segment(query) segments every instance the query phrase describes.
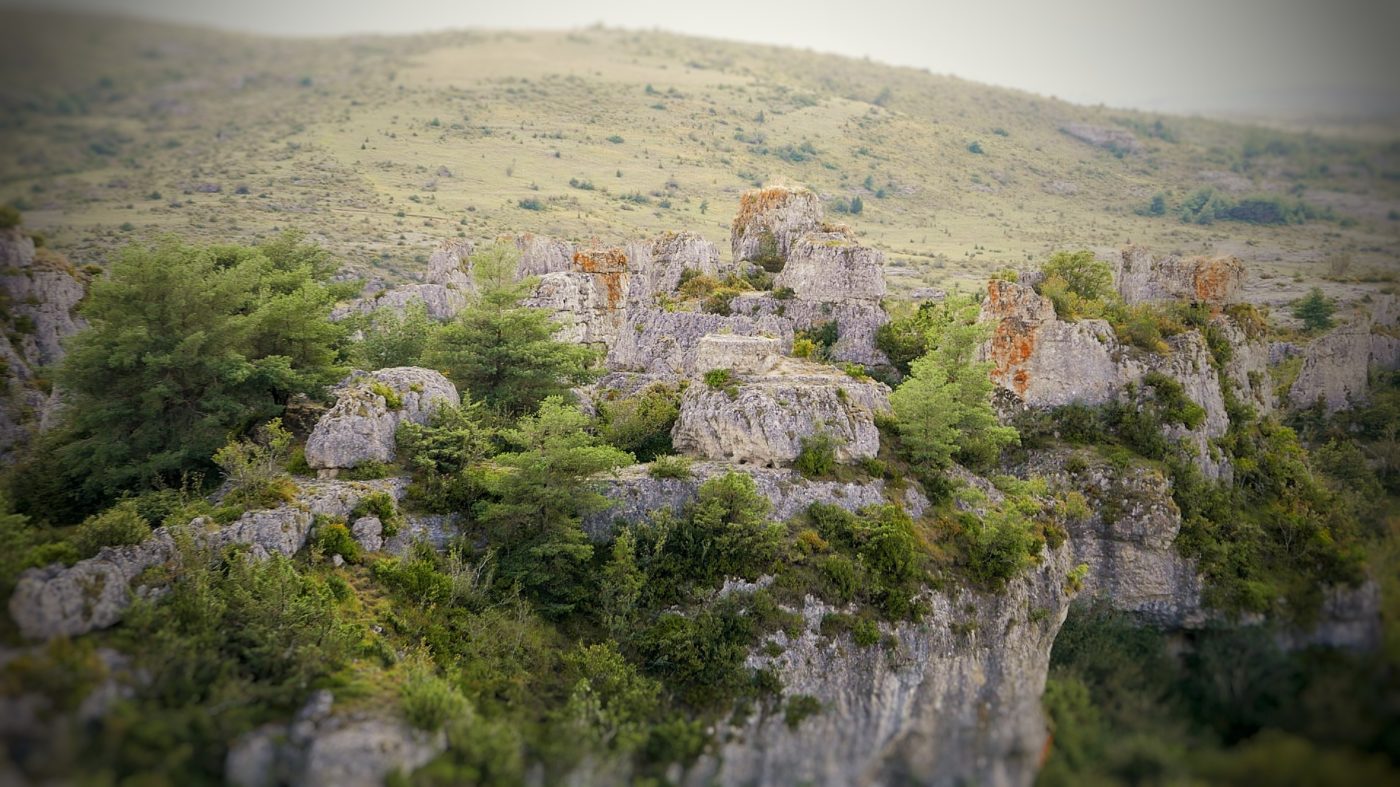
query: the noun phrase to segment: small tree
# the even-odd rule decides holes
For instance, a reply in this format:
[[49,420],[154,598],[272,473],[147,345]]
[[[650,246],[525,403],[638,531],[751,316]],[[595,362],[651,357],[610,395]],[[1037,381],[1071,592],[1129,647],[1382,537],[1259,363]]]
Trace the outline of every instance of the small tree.
[[985,336],[985,327],[972,322],[973,315],[965,312],[958,320],[943,326],[931,340],[932,350],[912,364],[910,377],[895,390],[890,398],[903,451],[914,465],[937,470],[948,467],[955,459],[976,465],[994,461],[1002,448],[1019,440],[1016,430],[999,424],[990,403],[993,385],[989,376],[990,364],[973,361],[975,350]]
[[1056,277],[1063,280],[1067,289],[1085,300],[1099,300],[1108,296],[1113,290],[1113,271],[1107,263],[1095,259],[1093,252],[1088,250],[1082,250],[1077,252],[1056,252],[1042,268],[1047,281]]
[[234,440],[214,454],[214,460],[229,481],[231,488],[226,496],[227,500],[248,505],[272,505],[283,497],[280,482],[286,478],[286,465],[292,440],[292,434],[283,427],[280,418],[274,418],[257,429],[252,440]]
[[1295,302],[1293,306],[1293,316],[1301,320],[1307,330],[1314,331],[1325,330],[1333,326],[1333,318],[1336,308],[1333,301],[1325,297],[1320,288],[1315,287],[1304,297]]
[[473,401],[480,401],[512,416],[531,411],[549,396],[565,394],[571,386],[590,381],[596,353],[587,347],[554,340],[555,325],[546,310],[521,306],[519,302],[529,291],[533,282],[513,279],[519,255],[512,245],[496,244],[472,256],[473,269],[482,295],[433,336],[425,353],[427,363],[443,371],[457,386],[469,392]]
[[356,366],[370,371],[393,367],[419,365],[437,324],[428,316],[426,306],[421,303],[410,303],[401,313],[386,309],[378,310],[366,319],[363,339],[352,348],[351,355]]

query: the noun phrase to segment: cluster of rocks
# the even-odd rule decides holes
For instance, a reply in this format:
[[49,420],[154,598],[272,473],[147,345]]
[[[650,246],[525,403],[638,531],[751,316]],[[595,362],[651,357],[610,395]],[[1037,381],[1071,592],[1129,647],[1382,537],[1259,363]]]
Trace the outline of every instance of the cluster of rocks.
[[63,356],[62,340],[84,327],[76,311],[86,292],[84,278],[60,255],[36,246],[33,238],[18,227],[0,229],[0,462],[9,459],[37,429],[42,429],[51,422],[60,404],[58,393],[44,388],[40,369],[57,363]]
[[393,367],[368,373],[356,371],[332,389],[338,400],[319,420],[307,440],[305,450],[308,465],[324,478],[334,478],[340,470],[351,469],[369,462],[387,463],[395,459],[395,437],[398,427],[404,423],[425,424],[438,407],[460,405],[460,397],[455,387],[440,372],[414,367]]
[[1362,311],[1341,325],[1302,348],[1287,344],[1280,345],[1276,351],[1285,356],[1301,356],[1301,365],[1297,376],[1288,391],[1288,403],[1295,408],[1311,407],[1320,402],[1325,412],[1332,413],[1367,401],[1371,369],[1393,370],[1400,367],[1400,300],[1393,295],[1376,295]]
[[1123,398],[1129,390],[1141,388],[1144,378],[1154,371],[1180,382],[1187,396],[1205,409],[1206,419],[1193,430],[1177,425],[1168,426],[1168,437],[1184,437],[1194,446],[1197,464],[1209,478],[1228,477],[1229,467],[1210,443],[1227,433],[1229,422],[1219,377],[1202,334],[1192,331],[1168,338],[1168,353],[1141,351],[1120,342],[1107,321],[1094,319],[1071,321],[1058,319],[1052,302],[1028,285],[1002,280],[990,281],[980,319],[992,325],[992,335],[979,351],[983,359],[992,363],[991,378],[1026,408],[1049,408],[1072,404],[1100,405]]

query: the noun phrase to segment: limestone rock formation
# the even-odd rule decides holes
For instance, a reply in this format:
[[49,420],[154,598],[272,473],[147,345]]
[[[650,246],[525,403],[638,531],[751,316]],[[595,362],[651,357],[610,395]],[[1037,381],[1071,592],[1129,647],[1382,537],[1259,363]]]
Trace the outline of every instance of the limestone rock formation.
[[1184,259],[1174,256],[1154,258],[1145,247],[1130,245],[1122,250],[1115,277],[1119,293],[1128,304],[1165,301],[1201,302],[1218,305],[1234,302],[1239,298],[1245,276],[1244,264],[1236,257],[1218,258],[1193,257]]
[[366,714],[362,711],[348,714],[332,714],[333,697],[328,690],[316,691],[289,724],[266,724],[233,743],[225,761],[224,779],[235,787],[276,787],[285,783],[310,787],[380,787],[393,772],[409,773],[427,763],[446,749],[446,735],[440,731],[432,733],[414,729],[401,720]]
[[1320,400],[1326,412],[1331,413],[1367,401],[1370,368],[1392,369],[1400,367],[1400,329],[1396,326],[1400,317],[1400,309],[1395,296],[1378,297],[1367,310],[1302,348],[1303,364],[1288,394],[1289,404],[1296,408],[1311,407]]
[[1143,352],[1122,345],[1106,322],[1099,320],[1062,321],[1057,318],[1051,301],[1024,284],[995,280],[990,282],[980,319],[993,324],[993,334],[980,350],[982,358],[991,362],[993,381],[1031,408],[1050,408],[1075,403],[1098,405],[1117,399],[1151,372],[1159,372],[1180,382],[1188,396],[1207,411],[1205,421],[1193,431],[1170,425],[1165,431],[1170,438],[1185,438],[1195,448],[1197,464],[1210,479],[1229,475],[1227,463],[1218,457],[1211,441],[1224,435],[1229,424],[1219,380],[1203,338],[1198,331],[1172,336],[1167,342],[1170,351],[1163,354]]
[[[59,636],[75,636],[118,623],[129,605],[133,593],[142,593],[130,584],[149,568],[177,559],[176,534],[171,528],[157,528],[146,541],[135,545],[103,548],[97,555],[68,567],[58,564],[26,570],[21,576],[9,601],[9,612],[25,638],[46,640]],[[315,482],[305,485],[294,502],[273,509],[248,512],[228,526],[216,527],[208,518],[196,518],[186,527],[196,543],[216,551],[232,544],[246,545],[254,558],[294,554],[304,546],[316,514],[343,519],[368,492],[385,491],[399,499],[407,483],[402,480],[362,482]]]
[[568,242],[553,238],[526,233],[509,239],[516,247],[520,255],[517,271],[517,277],[542,276],[549,273],[567,271],[572,269],[575,247]]
[[811,190],[771,187],[744,192],[741,196],[739,210],[731,225],[731,244],[733,258],[736,262],[786,260],[795,241],[806,233],[820,228],[822,221],[822,210],[819,198]]
[[525,305],[551,310],[560,328],[555,336],[562,341],[609,346],[615,341],[625,320],[630,276],[628,255],[623,249],[581,249],[573,254],[570,270],[549,272],[542,275],[534,293],[524,301]]
[[471,275],[470,256],[473,250],[472,242],[460,239],[451,239],[440,244],[429,257],[428,269],[423,282],[403,285],[374,293],[339,306],[332,312],[331,319],[337,321],[354,314],[368,314],[384,309],[401,312],[412,303],[422,303],[431,317],[440,320],[449,320],[463,309],[477,290]]
[[793,335],[791,322],[775,317],[752,317],[741,315],[722,315],[694,312],[675,312],[657,308],[640,308],[630,312],[627,321],[607,355],[606,366],[613,370],[660,375],[681,376],[694,373],[696,352],[703,337],[713,334],[728,334],[750,336],[765,335],[777,337],[784,353],[790,351]]
[[725,274],[727,266],[721,262],[718,250],[714,244],[693,232],[669,232],[651,240],[634,242],[627,245],[625,250],[630,261],[631,274],[628,297],[633,304],[639,306],[653,305],[658,295],[674,292],[680,286],[682,275],[687,271],[717,277]]
[[857,646],[846,634],[831,639],[820,634],[822,619],[835,610],[809,596],[801,612],[806,626],[795,637],[779,631],[771,637],[776,655],[760,652],[749,656],[749,666],[775,670],[787,696],[809,695],[821,703],[821,710],[791,728],[781,713],[752,713],[741,726],[720,728],[718,753],[702,757],[681,782],[688,785],[817,784],[827,785],[934,784],[1028,785],[1033,781],[1047,736],[1041,705],[1051,646],[1065,617],[1069,600],[1065,578],[1072,565],[1067,547],[1044,553],[1041,564],[997,594],[964,591],[956,596],[928,592],[930,610],[921,623],[881,624],[892,645]]
[[65,258],[47,249],[36,249],[33,238],[16,228],[0,229],[0,462],[6,459],[37,429],[42,427],[59,403],[57,396],[41,387],[40,368],[60,362],[64,353],[62,341],[84,326],[76,310],[86,291],[84,276],[76,271]]
[[812,232],[803,235],[791,245],[782,271],[775,277],[774,288],[790,288],[798,299],[810,301],[857,301],[878,302],[887,292],[883,273],[884,255],[877,250],[861,246],[846,232]]
[[[700,486],[707,480],[736,470],[734,465],[724,462],[696,461],[690,467],[690,476],[686,478],[655,478],[649,474],[649,465],[635,465],[598,479],[599,490],[611,501],[611,506],[584,519],[584,530],[596,541],[606,541],[612,537],[616,522],[633,524],[645,521],[652,512],[660,510],[679,512],[697,496]],[[780,522],[804,513],[812,503],[826,503],[854,511],[866,506],[898,501],[913,516],[922,516],[930,502],[912,486],[898,494],[889,489],[882,479],[872,479],[861,482],[810,480],[790,469],[749,466],[738,470],[754,479],[758,492],[770,501],[770,517]]]
[[778,339],[765,336],[745,336],[729,334],[707,334],[700,339],[695,356],[695,372],[700,373],[720,369],[728,369],[738,374],[751,375],[762,375],[773,371],[780,361],[783,346]]
[[878,382],[858,380],[828,367],[787,359],[766,375],[736,375],[730,384],[718,387],[698,381],[689,386],[682,398],[680,413],[672,433],[672,442],[678,452],[737,463],[776,466],[793,462],[801,452],[803,440],[825,433],[836,440],[837,461],[848,462],[877,454],[880,436],[873,420],[876,413],[888,410],[888,388]]
[[1212,319],[1212,325],[1222,333],[1232,350],[1221,368],[1223,380],[1233,386],[1236,397],[1245,402],[1254,406],[1260,415],[1272,413],[1278,405],[1274,381],[1270,370],[1272,351],[1271,343],[1261,338],[1250,336],[1247,330],[1226,315],[1220,315]]
[[333,477],[338,470],[351,468],[368,461],[391,462],[395,455],[395,432],[402,422],[425,423],[440,405],[460,405],[460,398],[454,386],[438,372],[416,367],[395,367],[370,373],[354,372],[336,387],[337,402],[319,421],[306,442],[306,458],[309,465],[327,477]]
[[1118,391],[1117,363],[1110,348],[1115,341],[1110,327],[1102,320],[1061,321],[1057,318],[1051,301],[1026,285],[993,279],[988,285],[987,297],[983,301],[980,320],[993,323],[993,334],[981,350],[981,357],[994,365],[991,372],[993,380],[1032,406],[1053,407],[1072,403],[1099,404],[1109,401]]

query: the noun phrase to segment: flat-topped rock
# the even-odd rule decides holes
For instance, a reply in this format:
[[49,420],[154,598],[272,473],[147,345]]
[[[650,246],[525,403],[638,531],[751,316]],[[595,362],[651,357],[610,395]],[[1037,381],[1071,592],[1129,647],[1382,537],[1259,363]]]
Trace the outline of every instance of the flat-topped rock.
[[1180,258],[1175,256],[1155,257],[1145,247],[1130,245],[1122,250],[1115,278],[1120,295],[1129,304],[1166,301],[1189,301],[1221,305],[1239,300],[1245,276],[1245,267],[1239,259],[1234,257],[1211,258],[1201,257]]
[[808,232],[792,243],[783,268],[774,281],[774,289],[789,288],[798,299],[823,302],[878,301],[886,295],[883,252],[859,245],[847,232]]
[[701,338],[696,350],[695,371],[699,373],[719,369],[729,369],[739,374],[752,375],[762,375],[772,371],[779,361],[782,353],[782,344],[777,338],[764,336],[748,336],[729,334],[710,334]]
[[767,375],[737,378],[727,385],[717,387],[701,381],[693,382],[682,397],[680,413],[672,432],[672,442],[677,452],[710,459],[766,466],[788,465],[800,455],[804,441],[823,434],[835,439],[837,460],[844,463],[878,454],[880,436],[874,421],[876,413],[888,410],[888,388],[877,382],[855,379],[826,367],[786,360]]

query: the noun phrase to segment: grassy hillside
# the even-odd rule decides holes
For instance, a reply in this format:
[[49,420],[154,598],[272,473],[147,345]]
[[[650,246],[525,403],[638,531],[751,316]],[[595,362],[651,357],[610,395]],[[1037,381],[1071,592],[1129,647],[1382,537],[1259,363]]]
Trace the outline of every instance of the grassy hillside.
[[[168,231],[209,240],[254,240],[286,227],[303,228],[358,268],[387,279],[410,275],[439,237],[530,231],[611,242],[664,229],[693,228],[727,247],[728,224],[741,190],[766,182],[809,183],[830,203],[861,198],[860,215],[836,215],[890,256],[893,287],[968,285],[995,268],[1041,258],[1054,248],[1087,247],[1108,255],[1128,239],[1167,251],[1234,253],[1255,265],[1250,285],[1259,301],[1286,301],[1320,277],[1383,280],[1400,267],[1400,139],[1310,136],[1212,121],[1088,107],[919,71],[803,51],[607,29],[527,34],[458,32],[419,36],[300,40],[251,37],[109,18],[5,12],[12,45],[0,54],[0,201],[16,201],[51,243],[82,261],[101,261],[118,244]],[[1182,223],[1179,206],[1201,187],[1233,201],[1257,194],[1305,204],[1324,217],[1299,224]],[[1062,131],[1070,123],[1132,133],[1137,152],[1099,148]],[[1165,215],[1137,215],[1160,193]]]

